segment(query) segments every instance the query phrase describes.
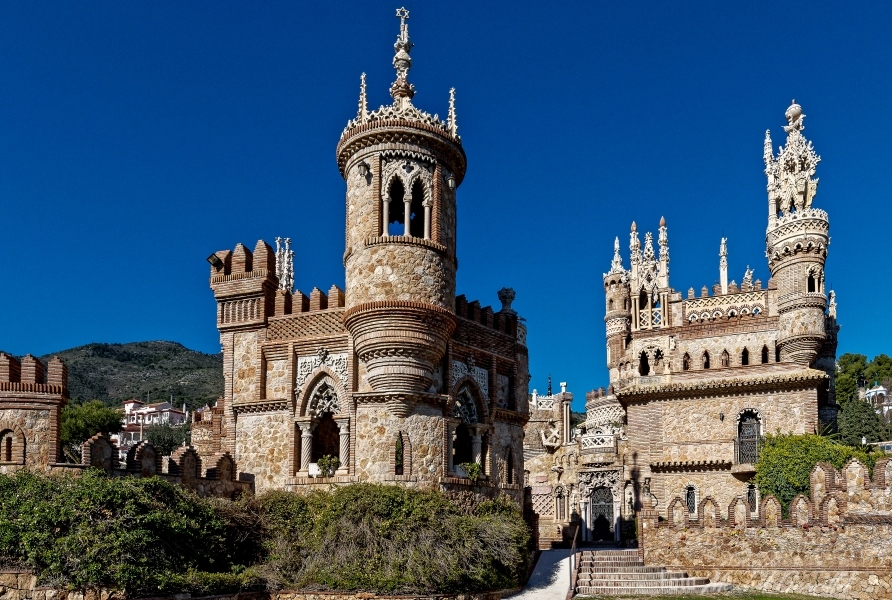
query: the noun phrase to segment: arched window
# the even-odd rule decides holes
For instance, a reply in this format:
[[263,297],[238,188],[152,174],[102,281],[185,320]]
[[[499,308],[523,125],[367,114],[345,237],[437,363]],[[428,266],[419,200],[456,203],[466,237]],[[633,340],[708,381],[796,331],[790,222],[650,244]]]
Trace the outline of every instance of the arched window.
[[757,513],[758,509],[758,498],[757,489],[754,484],[748,484],[747,489],[747,504],[748,504],[750,513],[753,514]]
[[709,369],[710,367],[710,357],[708,351],[704,351],[703,355],[702,356],[702,368],[705,369]]
[[644,376],[649,375],[650,371],[649,361],[648,356],[646,352],[641,352],[639,359],[639,375]]
[[721,365],[722,367],[726,367],[730,366],[730,356],[726,349],[722,352],[721,359]]
[[738,420],[737,461],[740,464],[754,464],[758,461],[761,430],[761,425],[759,415],[750,409],[741,413]]
[[400,431],[396,437],[394,451],[394,475],[404,475],[405,452],[405,448],[402,434]]
[[812,293],[817,291],[816,280],[813,272],[810,271],[807,278],[807,292]]
[[697,493],[695,485],[689,485],[685,487],[684,494],[684,498],[686,507],[689,515],[695,515],[697,512]]
[[410,219],[410,236],[421,238],[425,237],[425,209],[424,204],[425,198],[423,182],[417,178],[411,188]]
[[12,447],[13,439],[11,431],[6,431],[2,439],[2,449],[0,449],[2,452],[2,460],[5,462],[12,462]]
[[628,298],[624,298],[623,301],[623,308],[624,310],[628,310],[629,308],[629,300]]
[[769,351],[767,347],[767,345],[763,345],[763,347],[761,353],[761,363],[766,365],[769,361]]
[[505,452],[505,484],[512,484],[516,483],[515,478],[515,468],[512,447],[506,447]]
[[748,366],[749,364],[749,353],[747,348],[744,348],[741,353],[740,365],[744,366]]
[[609,311],[613,311],[614,309],[614,300],[612,299],[611,298],[608,302],[608,309]]
[[17,432],[8,429],[0,432],[0,462],[11,463],[24,464],[25,452],[25,441],[21,431]]
[[690,355],[687,353],[685,353],[682,360],[682,367],[684,371],[686,371],[690,370],[691,364]]
[[464,463],[479,462],[482,466],[486,464],[483,458],[483,442],[479,427],[480,419],[478,415],[477,405],[472,394],[467,385],[461,387],[456,397],[452,414],[453,418],[457,418],[461,421],[455,429],[453,437],[453,467]]
[[775,350],[775,362],[781,362],[781,358],[780,347],[776,345]]
[[567,491],[560,485],[555,492],[555,520],[559,522],[567,521]]
[[[394,178],[390,186],[388,197],[389,201],[385,199],[382,213],[383,217],[383,228],[382,235],[403,235],[405,222],[405,189],[402,181],[398,178]],[[395,227],[392,232],[389,226],[393,224],[403,225],[403,227]]]

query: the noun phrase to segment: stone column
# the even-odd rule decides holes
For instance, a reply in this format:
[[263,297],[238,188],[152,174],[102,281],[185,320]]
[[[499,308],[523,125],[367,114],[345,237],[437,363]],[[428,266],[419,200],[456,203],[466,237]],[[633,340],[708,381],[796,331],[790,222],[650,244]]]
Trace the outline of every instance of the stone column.
[[382,236],[389,236],[389,211],[390,197],[389,196],[382,198]]
[[472,428],[473,435],[472,436],[472,453],[473,461],[482,466],[482,427],[476,426]]
[[411,209],[411,196],[407,195],[404,200],[404,236],[409,237],[410,235]]
[[424,206],[424,239],[431,239],[431,207],[427,202]]
[[447,445],[446,454],[447,460],[446,464],[447,468],[447,475],[454,473],[453,457],[455,432],[459,422],[451,420],[446,420],[447,440]]
[[336,418],[335,421],[339,428],[339,439],[340,443],[339,452],[339,456],[340,466],[338,470],[339,472],[348,473],[349,447],[350,442],[349,423],[349,417],[344,417],[342,418]]
[[312,432],[316,424],[314,420],[307,420],[297,422],[301,432],[301,454],[299,471],[305,473],[308,471],[312,455],[312,445],[313,439]]

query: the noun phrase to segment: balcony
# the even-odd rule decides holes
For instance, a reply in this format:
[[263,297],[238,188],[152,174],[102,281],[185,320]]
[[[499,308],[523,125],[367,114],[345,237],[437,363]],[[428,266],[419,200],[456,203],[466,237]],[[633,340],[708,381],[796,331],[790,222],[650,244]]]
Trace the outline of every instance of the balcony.
[[750,474],[755,473],[755,464],[757,463],[762,443],[762,437],[737,437],[734,441],[734,463],[731,469],[732,473],[737,474]]
[[586,433],[580,437],[581,443],[581,452],[584,463],[610,463],[616,461],[616,436],[609,434]]

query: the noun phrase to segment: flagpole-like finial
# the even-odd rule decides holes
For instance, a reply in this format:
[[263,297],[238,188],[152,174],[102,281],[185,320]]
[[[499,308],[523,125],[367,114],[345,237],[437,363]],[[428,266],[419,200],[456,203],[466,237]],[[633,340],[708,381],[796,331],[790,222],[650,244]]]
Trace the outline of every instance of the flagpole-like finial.
[[396,10],[396,15],[400,20],[400,33],[394,46],[395,54],[393,61],[393,65],[397,73],[397,78],[391,87],[391,94],[395,101],[408,103],[414,95],[414,87],[407,80],[408,71],[411,67],[411,60],[410,53],[412,46],[409,36],[407,21],[409,17],[409,11],[403,7]]
[[361,82],[358,109],[358,120],[361,122],[366,122],[368,117],[367,96],[366,73],[361,73]]
[[449,131],[453,137],[457,137],[457,118],[455,106],[455,89],[454,87],[450,89],[450,92],[448,118],[448,122],[447,124]]

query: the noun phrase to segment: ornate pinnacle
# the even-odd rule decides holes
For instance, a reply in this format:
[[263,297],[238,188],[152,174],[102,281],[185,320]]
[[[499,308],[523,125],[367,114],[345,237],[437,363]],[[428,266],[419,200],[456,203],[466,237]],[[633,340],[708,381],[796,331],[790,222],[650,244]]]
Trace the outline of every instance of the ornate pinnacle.
[[786,110],[785,115],[789,125],[784,127],[785,131],[789,134],[791,134],[795,131],[800,132],[805,129],[803,123],[805,116],[800,105],[796,104],[795,99],[792,102],[790,107]]
[[400,29],[400,33],[394,45],[395,55],[393,61],[393,65],[397,73],[397,79],[391,86],[390,92],[395,101],[404,98],[410,101],[415,92],[414,87],[407,80],[408,72],[411,66],[411,61],[410,52],[413,45],[409,38],[407,21],[409,17],[409,12],[406,8],[401,8],[396,11],[396,16],[401,20]]
[[728,253],[727,248],[727,238],[721,238],[719,257],[720,255],[720,264],[723,268],[727,266],[727,257]]
[[770,130],[766,130],[763,151],[763,159],[767,170],[773,162],[773,158],[772,141],[770,135]]
[[669,261],[668,246],[668,237],[665,217],[661,217],[660,223],[658,243],[659,243],[659,259]]
[[624,273],[625,271],[623,267],[621,254],[620,253],[620,246],[619,237],[616,237],[614,244],[614,254],[610,269],[609,274],[618,273]]
[[641,261],[640,243],[635,222],[633,221],[630,234],[630,260],[633,265],[637,264]]
[[368,117],[367,97],[366,74],[362,72],[361,77],[360,94],[359,99],[357,119],[361,122],[366,122]]
[[457,120],[455,106],[455,89],[453,86],[450,90],[448,117],[447,126],[449,131],[453,137],[457,137]]

